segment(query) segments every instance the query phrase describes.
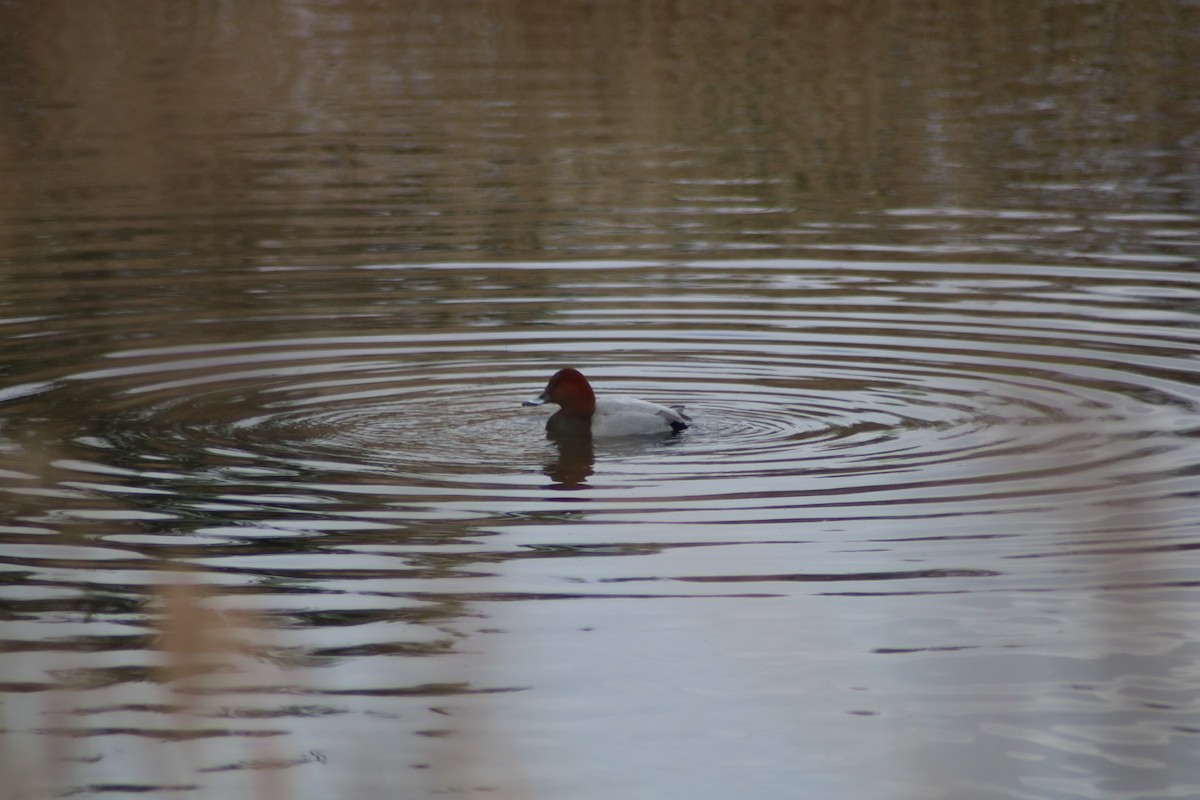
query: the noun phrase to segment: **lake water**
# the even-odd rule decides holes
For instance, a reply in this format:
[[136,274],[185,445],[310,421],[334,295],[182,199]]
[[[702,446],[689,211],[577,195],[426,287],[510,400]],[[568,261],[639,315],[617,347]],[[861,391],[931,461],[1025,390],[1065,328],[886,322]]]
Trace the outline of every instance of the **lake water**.
[[[1200,9],[1196,3],[518,3],[51,3],[0,5],[0,479],[0,797],[469,798],[608,800],[763,798],[1133,800],[1200,796]],[[695,423],[680,435],[591,443],[548,441],[545,410],[522,407],[564,365],[580,367],[599,390],[685,404]]]

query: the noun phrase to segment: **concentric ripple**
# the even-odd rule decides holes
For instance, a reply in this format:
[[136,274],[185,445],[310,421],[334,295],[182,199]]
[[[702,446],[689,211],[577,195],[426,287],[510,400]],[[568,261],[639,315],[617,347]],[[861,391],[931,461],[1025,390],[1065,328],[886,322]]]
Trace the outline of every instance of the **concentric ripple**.
[[[940,743],[947,717],[963,720],[964,738],[995,735],[1006,768],[1051,763],[1077,749],[991,724],[1016,706],[1040,721],[1050,697],[1074,697],[1059,714],[1078,727],[1110,725],[1124,736],[1192,712],[1196,605],[1177,601],[1194,584],[1200,419],[1200,280],[1190,273],[1012,266],[858,264],[783,262],[490,264],[380,267],[308,275],[309,309],[137,315],[117,320],[98,346],[93,319],[80,330],[47,331],[41,318],[12,322],[9,343],[28,366],[1,394],[0,483],[11,499],[4,567],[29,579],[29,604],[104,620],[113,658],[153,661],[153,644],[127,645],[130,625],[143,626],[165,569],[188,568],[215,601],[263,613],[283,644],[262,657],[287,671],[221,700],[252,724],[267,707],[292,730],[326,735],[294,710],[296,686],[308,681],[329,698],[321,713],[342,714],[357,690],[363,719],[423,740],[454,714],[428,700],[529,687],[534,705],[565,671],[596,675],[657,646],[657,637],[691,630],[694,648],[666,649],[670,682],[680,679],[678,664],[715,659],[757,692],[764,674],[781,704],[802,689],[805,713],[858,722],[890,709],[922,708],[915,730]],[[543,432],[548,409],[521,406],[563,364],[581,368],[598,390],[686,405],[695,424],[679,434],[596,442],[553,442]],[[74,686],[145,684],[148,668],[103,665],[56,671]],[[1188,697],[1162,712],[1123,701],[1131,680]],[[91,709],[109,730],[136,730],[125,716],[152,705],[113,701]],[[1105,629],[1103,647],[1149,673],[1099,666],[1089,629]],[[521,657],[481,657],[496,639]],[[42,674],[11,686],[55,688]],[[80,651],[95,652],[96,627],[87,628]],[[926,687],[948,675],[959,693]],[[1097,758],[1122,748],[1096,741]],[[640,655],[631,685],[645,684]]]
[[[299,473],[333,497],[347,490],[337,475],[354,474],[407,508],[522,514],[546,508],[546,484],[589,490],[591,515],[636,513],[643,519],[728,523],[786,521],[809,513],[814,502],[847,518],[916,517],[935,507],[937,517],[1062,509],[1062,497],[1106,492],[1113,502],[1152,479],[1178,473],[1194,458],[1189,432],[1196,429],[1197,284],[1189,274],[1027,267],[918,270],[910,265],[767,264],[698,263],[684,266],[568,264],[551,267],[568,277],[556,289],[572,297],[530,296],[525,288],[541,268],[490,266],[494,294],[485,301],[442,300],[464,320],[456,330],[215,342],[109,352],[99,365],[51,385],[88,395],[103,427],[86,438],[155,459],[200,457],[224,480]],[[568,454],[541,433],[545,411],[521,408],[558,366],[569,363],[584,369],[598,390],[685,404],[696,423],[680,435],[645,441],[602,442]],[[430,281],[460,271],[448,265],[426,269]],[[386,283],[393,271],[375,268],[369,277]]]

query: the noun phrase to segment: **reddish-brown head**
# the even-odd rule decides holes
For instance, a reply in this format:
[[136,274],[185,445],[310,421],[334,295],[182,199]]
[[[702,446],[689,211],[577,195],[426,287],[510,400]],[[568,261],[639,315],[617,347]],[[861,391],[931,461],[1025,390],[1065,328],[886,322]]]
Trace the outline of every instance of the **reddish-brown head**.
[[577,369],[565,368],[558,371],[550,380],[542,394],[528,404],[537,404],[551,402],[558,404],[566,413],[579,418],[589,418],[595,413],[595,395],[588,381]]

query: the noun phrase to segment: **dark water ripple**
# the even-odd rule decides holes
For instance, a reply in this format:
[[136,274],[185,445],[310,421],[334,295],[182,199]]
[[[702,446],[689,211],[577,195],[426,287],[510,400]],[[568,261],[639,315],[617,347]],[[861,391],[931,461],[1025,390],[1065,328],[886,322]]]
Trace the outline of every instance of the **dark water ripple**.
[[[554,667],[587,671],[589,660],[658,642],[625,638],[621,604],[696,603],[668,614],[672,646],[714,669],[713,646],[778,692],[800,691],[807,712],[881,721],[859,750],[863,760],[890,741],[907,703],[922,704],[907,764],[946,752],[945,732],[967,729],[986,747],[1011,748],[1034,784],[1058,786],[1067,762],[1081,762],[1086,788],[1117,767],[1174,776],[1197,737],[1191,666],[1197,656],[1195,582],[1200,282],[1187,272],[1033,266],[961,267],[809,262],[474,264],[472,274],[492,287],[486,301],[453,291],[466,268],[453,264],[306,275],[315,297],[342,281],[358,322],[259,309],[212,325],[188,316],[172,342],[152,316],[80,359],[95,323],[43,333],[43,360],[5,388],[0,477],[14,512],[0,529],[15,621],[4,646],[24,658],[3,682],[8,692],[32,696],[54,687],[103,692],[53,729],[72,737],[320,738],[305,720],[345,717],[360,734],[372,707],[418,738],[448,723],[429,704],[482,696],[498,714],[530,687],[554,685]],[[686,404],[696,423],[677,437],[568,446],[543,437],[544,412],[520,406],[564,363],[584,369],[598,389]],[[169,585],[181,570],[204,599],[197,629],[229,630],[235,643],[200,694],[227,699],[194,731],[162,724],[174,701],[139,707],[132,687],[161,680],[163,636],[172,636]],[[357,298],[383,293],[394,280],[431,287],[424,308],[363,309]],[[597,633],[588,652],[549,652],[536,630],[561,625]],[[326,757],[263,748],[254,763],[291,767]],[[811,643],[821,657],[797,663],[783,633]],[[9,319],[11,343],[44,325],[34,316]],[[974,763],[969,750],[962,773],[984,782],[996,762]],[[789,688],[785,663],[828,692]],[[1131,742],[1167,744],[1176,750],[1142,757]],[[29,668],[50,650],[62,657],[50,671]],[[35,632],[49,618],[61,625],[49,640]],[[390,315],[425,314],[417,328]],[[824,667],[847,676],[831,688]]]

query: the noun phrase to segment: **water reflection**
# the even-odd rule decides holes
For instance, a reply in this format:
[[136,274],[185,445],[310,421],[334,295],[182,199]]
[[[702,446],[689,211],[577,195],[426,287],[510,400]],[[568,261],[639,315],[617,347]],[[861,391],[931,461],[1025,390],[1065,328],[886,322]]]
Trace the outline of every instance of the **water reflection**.
[[[1050,781],[1082,735],[1094,754],[1087,782],[1100,781],[1122,748],[1081,733],[1089,727],[1166,726],[1191,703],[1174,699],[1163,713],[1130,710],[1121,686],[1155,686],[1182,698],[1175,671],[1193,647],[1187,571],[1153,557],[1194,547],[1195,309],[1200,287],[1188,272],[1026,266],[933,268],[910,264],[838,264],[798,261],[495,265],[472,272],[522,324],[400,326],[381,333],[117,349],[54,380],[52,362],[7,395],[3,472],[11,515],[4,536],[10,612],[30,633],[10,632],[10,691],[29,694],[22,715],[43,716],[38,692],[109,692],[49,729],[90,741],[167,726],[172,743],[275,735],[289,744],[244,760],[216,744],[196,769],[278,769],[354,760],[306,722],[314,715],[343,719],[347,736],[454,737],[521,720],[510,750],[522,764],[580,763],[580,754],[540,746],[538,730],[563,718],[529,712],[525,697],[576,697],[590,717],[606,704],[571,678],[602,666],[624,676],[612,690],[624,715],[600,733],[627,736],[643,686],[619,655],[665,648],[655,681],[672,681],[667,664],[686,654],[735,698],[746,681],[799,703],[793,712],[853,740],[854,721],[881,720],[860,760],[886,753],[896,708],[923,703],[905,765],[936,763],[947,718],[983,743],[960,758],[970,769],[939,774],[964,786],[1008,768],[1014,739]],[[645,395],[665,383],[696,415],[684,437],[609,442],[546,439],[544,419],[519,403],[569,353],[615,392]],[[147,635],[176,626],[155,600],[171,577],[166,564],[194,570],[204,605],[264,631],[227,636],[235,658],[204,656],[210,645]],[[331,306],[387,291],[390,283],[421,284],[456,309],[461,265],[309,273],[308,282],[329,286]],[[187,724],[157,721],[179,702],[136,697],[146,681],[177,692],[191,683],[158,671],[155,654],[179,650],[216,705],[191,711]],[[824,685],[822,697],[786,677],[799,664],[854,676],[853,683]],[[1057,740],[1038,735],[1045,696],[1070,698]],[[457,743],[439,755],[494,776],[512,771]],[[824,627],[780,638],[781,620],[810,616],[817,602]],[[736,638],[740,654],[726,664],[704,647],[715,636]],[[59,644],[49,662],[34,632],[53,623]],[[648,603],[642,626],[620,621],[625,603]],[[776,742],[802,743],[782,720],[770,723]],[[846,786],[844,774],[819,771],[822,787]],[[563,781],[539,769],[511,781]],[[680,723],[697,715],[682,701],[671,705]],[[699,603],[696,611],[652,606],[665,601]],[[259,675],[242,654],[281,670]],[[804,642],[814,635],[830,642],[819,656]],[[570,600],[568,613],[527,607]],[[429,762],[414,752],[401,772]],[[169,773],[154,788],[186,784]],[[36,331],[36,318],[9,330]]]
[[[232,269],[423,259],[733,256],[756,252],[843,258],[1002,259],[1062,264],[1084,259],[1192,262],[1197,222],[1187,176],[1196,173],[1196,111],[1182,99],[1197,95],[1196,12],[1188,3],[1163,2],[1117,14],[1092,3],[940,3],[901,11],[859,1],[805,9],[786,3],[717,2],[703,15],[618,1],[597,9],[532,9],[506,2],[475,4],[448,15],[437,3],[409,3],[402,12],[357,0],[230,11],[214,8],[138,13],[58,2],[1,9],[9,77],[0,96],[0,151],[16,169],[0,193],[10,219],[8,253],[26,262],[69,264],[99,272],[169,268],[182,278],[201,268],[210,282]],[[117,51],[99,29],[124,43]]]
[[[24,697],[9,728],[97,744],[105,756],[93,771],[84,749],[70,756],[80,793],[98,792],[127,767],[105,741],[166,728],[161,743],[211,742],[194,769],[147,778],[137,791],[237,785],[237,772],[358,763],[342,740],[439,740],[428,757],[414,744],[395,771],[424,773],[435,788],[458,785],[457,764],[487,784],[535,785],[549,797],[574,784],[546,762],[590,770],[584,738],[632,738],[647,685],[675,685],[680,657],[723,726],[746,726],[746,686],[775,699],[751,706],[776,748],[813,747],[793,720],[818,724],[856,755],[838,768],[802,767],[813,784],[886,796],[892,784],[852,780],[902,738],[908,744],[897,770],[931,769],[956,740],[978,741],[938,777],[959,787],[1016,769],[1031,780],[1056,782],[1085,748],[1086,785],[1096,786],[1129,760],[1124,729],[1165,730],[1192,707],[1177,673],[1193,648],[1194,612],[1187,568],[1163,559],[1195,548],[1196,278],[1189,272],[1023,265],[987,266],[781,261],[494,264],[471,274],[493,290],[477,307],[460,294],[463,264],[309,272],[309,284],[328,287],[330,316],[399,285],[428,287],[422,303],[449,306],[384,330],[113,349],[82,362],[69,335],[58,358],[25,370],[6,397],[0,468],[11,516],[0,532],[9,584],[8,693]],[[533,385],[569,357],[617,394],[669,393],[695,413],[686,436],[606,441],[547,439],[543,417],[519,406]],[[604,722],[545,744],[545,726],[572,725],[537,703],[547,699]],[[183,624],[161,599],[182,567],[198,588]],[[754,757],[752,749],[711,750],[721,736],[675,752],[724,764]],[[53,713],[42,694],[89,692],[47,728],[19,723]],[[672,715],[646,731],[702,722],[684,697],[666,696]],[[1172,781],[1189,760],[1166,753],[1141,782]],[[8,323],[16,347],[41,328],[40,315]],[[513,765],[483,754],[501,726]],[[248,760],[237,744],[248,737],[281,741]],[[1127,698],[1156,686],[1171,699],[1153,708]],[[600,695],[582,686],[599,672],[621,676]],[[489,303],[503,305],[508,323],[477,324]],[[212,705],[182,706],[173,692],[210,699]],[[162,686],[165,698],[138,697],[144,685]],[[272,277],[248,273],[246,290]],[[791,780],[786,766],[763,780]],[[1120,730],[1119,743],[1091,731]]]
[[[1195,795],[1197,611],[1194,576],[1200,286],[1196,277],[1197,8],[1188,3],[946,3],[891,9],[868,3],[549,4],[491,3],[84,4],[0,4],[0,284],[0,616],[0,762],[15,794],[254,796],[722,797],[968,797],[1121,798]],[[560,363],[578,363],[616,392],[668,394],[697,413],[685,436],[629,444],[554,441],[518,403]]]
[[585,487],[588,479],[594,472],[595,458],[595,447],[592,439],[566,436],[550,437],[556,454],[545,464],[544,473],[555,483],[555,488],[568,489],[579,489]]

